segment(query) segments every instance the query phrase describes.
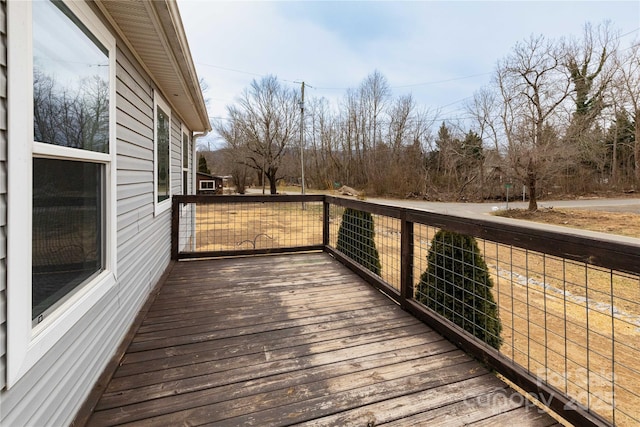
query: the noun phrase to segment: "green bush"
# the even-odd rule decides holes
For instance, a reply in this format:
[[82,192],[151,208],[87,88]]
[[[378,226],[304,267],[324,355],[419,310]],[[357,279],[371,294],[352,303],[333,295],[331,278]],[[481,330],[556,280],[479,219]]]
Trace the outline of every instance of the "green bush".
[[502,327],[498,314],[498,308],[491,291],[493,284],[485,262],[474,238],[441,229],[433,238],[428,257],[428,267],[421,277],[417,288],[419,301],[498,350],[502,342],[500,335]]
[[375,274],[380,275],[381,269],[381,265],[378,252],[374,240],[374,224],[371,213],[361,211],[351,208],[346,208],[343,214],[341,224],[338,232],[337,249],[338,250]]

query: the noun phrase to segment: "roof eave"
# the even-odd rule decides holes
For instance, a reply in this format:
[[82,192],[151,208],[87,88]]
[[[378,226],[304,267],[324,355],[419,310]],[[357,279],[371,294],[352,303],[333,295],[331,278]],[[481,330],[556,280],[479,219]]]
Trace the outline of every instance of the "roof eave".
[[[156,0],[152,1],[138,0],[98,0],[97,4],[133,53],[151,77],[169,103],[189,129],[195,132],[207,132],[211,130],[208,114],[177,4],[175,0]],[[126,19],[134,14],[145,21],[148,25],[135,25],[134,20]],[[156,60],[159,56],[164,58],[160,61]]]

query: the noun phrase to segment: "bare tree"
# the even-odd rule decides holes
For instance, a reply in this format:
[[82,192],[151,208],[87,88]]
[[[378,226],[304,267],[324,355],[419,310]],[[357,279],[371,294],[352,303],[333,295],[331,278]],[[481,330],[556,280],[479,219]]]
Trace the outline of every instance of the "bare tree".
[[247,144],[238,122],[234,121],[225,122],[220,119],[213,124],[214,129],[218,134],[226,143],[226,147],[220,151],[229,169],[237,193],[244,194],[246,189],[250,167],[247,162],[249,154]]
[[378,147],[382,142],[382,134],[383,124],[386,119],[387,108],[391,95],[391,90],[385,77],[379,71],[375,71],[365,78],[357,89],[349,89],[346,93],[340,109],[340,137],[342,149],[345,154],[346,180],[351,186],[367,186],[374,177],[378,177],[380,173],[375,162],[380,159],[375,150],[385,151],[385,147]]
[[277,194],[277,181],[283,177],[279,172],[288,147],[298,140],[299,118],[299,111],[297,103],[297,93],[280,85],[276,77],[269,76],[263,78],[259,81],[253,80],[249,88],[244,91],[237,105],[227,107],[229,123],[225,125],[218,125],[216,129],[220,135],[236,152],[241,163],[263,173],[269,181],[271,194]]
[[348,89],[333,119],[330,135],[335,142],[332,146],[331,163],[328,167],[337,169],[337,180],[368,191],[374,194],[401,195],[425,193],[425,174],[424,147],[429,141],[431,127],[434,121],[434,116],[429,110],[419,109],[411,95],[393,97],[386,78],[376,70],[364,79],[357,89]]
[[379,135],[381,115],[383,114],[387,106],[391,96],[391,91],[387,79],[377,69],[374,72],[365,78],[360,87],[360,97],[362,112],[362,118],[366,124],[367,136],[366,134],[367,145],[371,148],[375,148],[380,139]]
[[326,98],[312,98],[308,103],[309,124],[306,128],[308,152],[309,181],[318,188],[332,188],[334,182],[345,179],[344,153],[341,152],[341,147],[338,135],[338,117],[331,112]]
[[604,97],[606,90],[614,75],[613,59],[617,50],[618,36],[611,30],[610,23],[606,22],[594,28],[590,23],[585,24],[582,40],[570,39],[566,40],[563,45],[564,63],[568,70],[574,87],[572,94],[575,105],[574,120],[579,119],[588,123],[579,123],[584,127],[589,127],[590,123],[602,110],[605,106]]
[[84,78],[77,82],[77,86],[61,84],[52,76],[36,67],[34,71],[34,135],[36,140],[53,144],[101,152],[108,150],[108,133],[109,87],[108,82],[98,75]]
[[381,168],[380,162],[384,162],[384,152],[388,149],[382,143],[381,126],[387,112],[386,110],[391,98],[391,91],[387,79],[377,69],[374,72],[367,76],[361,84],[359,89],[360,113],[359,122],[360,120],[362,133],[361,138],[363,145],[363,154],[365,158],[365,174],[368,182],[376,180],[379,182],[384,179],[384,172]]
[[472,100],[466,104],[465,109],[468,114],[473,118],[477,132],[480,138],[484,140],[490,140],[493,144],[493,150],[500,153],[500,148],[499,143],[500,141],[498,125],[498,119],[500,115],[500,107],[498,97],[495,91],[488,87],[484,87],[474,93]]
[[392,149],[393,155],[398,155],[403,145],[405,145],[410,134],[412,122],[412,115],[416,106],[414,100],[411,95],[405,95],[395,99],[389,110],[389,121],[386,139]]
[[498,64],[496,80],[504,106],[501,113],[501,120],[508,146],[508,157],[510,166],[513,172],[527,187],[529,194],[529,210],[537,210],[537,190],[540,180],[550,173],[559,160],[566,156],[559,144],[558,135],[554,128],[560,123],[561,106],[570,96],[571,79],[564,71],[562,65],[562,55],[554,44],[541,36],[532,37],[516,45],[511,54]]
[[211,103],[211,98],[207,96],[207,95],[209,91],[210,87],[207,81],[202,77],[201,76],[198,80],[201,92],[203,93],[205,105],[209,107]]
[[50,76],[46,74],[36,67],[34,67],[34,135],[37,141],[60,144],[62,137],[60,134],[62,130],[58,124],[59,123],[60,109],[59,100],[55,92],[56,86],[55,80]]
[[573,183],[567,182],[567,190],[575,192],[587,189],[595,184],[604,173],[606,148],[602,128],[599,124],[598,119],[608,104],[606,96],[615,72],[615,58],[619,39],[608,21],[595,27],[588,23],[584,27],[582,39],[571,38],[564,40],[562,44],[564,63],[573,85],[571,96],[573,103],[573,110],[570,123],[566,131],[565,140],[575,151],[575,163],[569,167],[571,171],[566,174],[568,179],[572,177]]
[[633,148],[635,185],[640,185],[640,60],[640,41],[636,41],[631,47],[625,50],[623,55],[618,59],[617,64],[616,86],[620,105],[622,110],[630,109],[634,124],[634,131],[635,139]]

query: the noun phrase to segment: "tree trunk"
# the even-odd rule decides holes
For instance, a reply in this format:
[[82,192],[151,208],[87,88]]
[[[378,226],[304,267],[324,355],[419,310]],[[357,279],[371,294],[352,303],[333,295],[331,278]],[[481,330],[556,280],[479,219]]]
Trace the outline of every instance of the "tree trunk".
[[484,162],[483,160],[480,164],[480,201],[484,203],[484,188],[485,184],[484,173]]
[[274,195],[277,194],[277,178],[276,180],[277,169],[271,168],[272,167],[268,168],[265,175],[269,182],[270,194]]
[[634,162],[635,184],[640,186],[640,110],[636,110],[634,120],[635,123],[634,128],[635,139],[634,146]]
[[618,172],[618,156],[617,149],[618,151],[617,140],[618,136],[617,135],[617,128],[616,126],[613,141],[612,155],[611,164],[611,179],[614,185],[617,186],[619,185]]
[[535,172],[529,171],[527,177],[527,186],[529,193],[529,203],[528,210],[532,212],[537,211],[537,195],[536,191],[537,179]]

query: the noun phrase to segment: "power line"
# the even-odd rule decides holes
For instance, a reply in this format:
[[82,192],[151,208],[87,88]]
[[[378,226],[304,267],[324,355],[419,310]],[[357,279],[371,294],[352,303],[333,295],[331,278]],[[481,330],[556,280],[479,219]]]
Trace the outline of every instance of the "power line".
[[423,86],[437,84],[466,79],[492,74],[492,71],[483,73],[454,78],[443,80],[427,82],[412,84],[396,86],[392,86],[391,88],[405,88],[410,87]]
[[626,36],[636,32],[640,31],[640,27],[637,28],[632,30],[626,33],[620,35],[615,39],[619,39]]
[[228,117],[214,116],[208,116],[209,120],[223,120],[232,121],[232,119]]
[[[260,77],[266,77],[271,74],[258,73],[241,70],[232,68],[203,63],[201,62],[195,62],[195,64],[207,67],[219,69],[232,72]],[[298,84],[300,82],[286,79],[280,78],[278,79],[284,82],[294,83]]]
[[[431,85],[466,79],[492,74],[491,72],[486,72],[477,74],[458,77],[449,79],[416,83],[404,85],[390,86],[391,89],[413,87]],[[196,64],[208,67],[244,74],[260,77],[267,77],[269,74],[251,72],[232,68],[208,64],[200,62],[196,62]],[[352,87],[325,87],[313,86],[306,84],[306,87],[319,90],[346,90],[354,88]],[[278,78],[282,81],[295,84],[300,84],[300,80],[291,80],[282,78]]]
[[198,62],[195,63],[198,65],[229,71],[238,73],[243,74],[251,75],[260,77],[264,77],[267,75],[262,74],[245,71],[231,68],[225,67],[209,64]]
[[[396,89],[412,87],[431,85],[444,83],[454,81],[472,78],[482,76],[489,75],[493,72],[486,72],[484,73],[474,74],[465,76],[457,77],[449,79],[433,81],[424,82],[411,84],[390,86],[389,89]],[[352,87],[317,87],[314,89],[325,90],[346,90],[354,88]]]
[[464,98],[462,98],[460,99],[444,105],[437,107],[440,108],[444,108],[467,100],[473,98],[473,96],[468,96]]
[[[485,72],[476,74],[451,78],[449,79],[430,81],[400,85],[390,86],[391,89],[398,89],[414,87],[434,85],[478,77],[489,75],[494,72]],[[223,70],[243,74],[261,77],[265,77],[271,74],[258,73],[241,70],[233,68],[198,62],[195,63],[199,65]],[[310,88],[320,90],[345,90],[352,89],[355,87],[324,87],[305,85]],[[620,39],[636,32],[640,31],[640,27],[639,27],[620,35],[615,39]],[[300,80],[292,80],[280,78],[281,81],[296,84],[300,84]]]

